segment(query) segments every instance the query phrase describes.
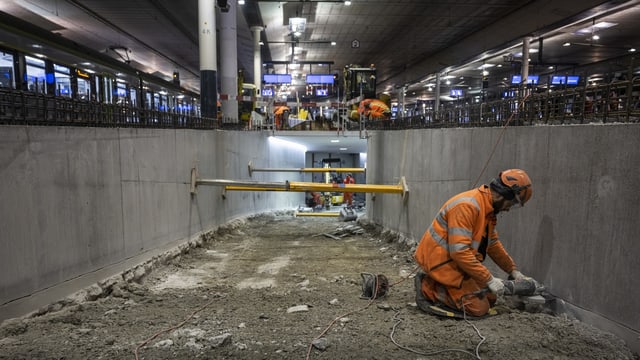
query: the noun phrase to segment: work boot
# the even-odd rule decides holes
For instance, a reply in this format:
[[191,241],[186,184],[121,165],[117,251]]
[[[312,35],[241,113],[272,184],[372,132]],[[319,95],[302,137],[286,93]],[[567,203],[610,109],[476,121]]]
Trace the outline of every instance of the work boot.
[[430,306],[434,304],[423,294],[422,289],[422,278],[427,275],[423,271],[419,271],[414,278],[414,282],[416,294],[416,301],[417,307],[421,310],[425,312],[430,312]]

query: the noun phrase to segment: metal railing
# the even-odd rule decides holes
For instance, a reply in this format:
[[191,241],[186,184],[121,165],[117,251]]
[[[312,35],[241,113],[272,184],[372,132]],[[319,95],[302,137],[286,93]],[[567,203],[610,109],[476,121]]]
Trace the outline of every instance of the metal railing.
[[443,127],[467,127],[502,126],[511,118],[510,125],[561,124],[605,123],[620,122],[640,122],[640,77],[632,80],[612,82],[608,84],[590,85],[578,88],[569,88],[562,90],[547,91],[487,102],[470,104],[446,104],[438,111],[427,111],[418,115],[390,120],[366,120],[365,129],[401,129]]
[[92,127],[131,127],[164,128],[216,129],[226,127],[216,119],[196,116],[187,111],[177,110],[163,111],[74,99],[63,97],[9,89],[0,89],[0,124],[25,125],[85,126]]
[[[397,130],[402,129],[444,127],[481,127],[502,126],[510,119],[510,125],[561,124],[605,123],[616,122],[640,122],[640,78],[628,81],[619,81],[607,84],[585,86],[578,88],[530,93],[516,97],[480,103],[464,104],[445,103],[439,111],[427,111],[418,115],[390,120],[365,120],[361,127],[372,130],[379,129]],[[106,127],[181,128],[198,129],[229,129],[240,130],[249,128],[245,122],[235,122],[197,116],[186,110],[172,110],[164,111],[80,100],[16,90],[0,88],[0,124]],[[521,91],[521,95],[531,90]]]

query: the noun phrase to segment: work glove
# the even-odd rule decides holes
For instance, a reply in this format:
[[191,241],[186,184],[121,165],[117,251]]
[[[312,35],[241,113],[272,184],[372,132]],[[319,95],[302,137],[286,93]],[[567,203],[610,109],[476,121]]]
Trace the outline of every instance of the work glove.
[[499,296],[503,295],[504,291],[504,285],[503,280],[500,279],[495,277],[492,277],[487,283],[487,285],[491,292]]
[[510,279],[517,280],[523,280],[529,278],[521,273],[521,272],[517,270],[513,270],[510,274]]

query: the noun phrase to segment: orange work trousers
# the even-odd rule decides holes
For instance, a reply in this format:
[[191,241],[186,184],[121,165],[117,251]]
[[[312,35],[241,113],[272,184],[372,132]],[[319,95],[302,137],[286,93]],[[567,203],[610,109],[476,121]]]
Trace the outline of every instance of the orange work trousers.
[[441,303],[452,309],[463,311],[473,316],[482,316],[488,313],[490,307],[494,305],[497,299],[496,295],[488,292],[481,296],[471,295],[475,292],[480,290],[481,286],[474,280],[470,278],[464,279],[460,288],[446,286],[436,282],[427,275],[422,278],[422,292],[427,298],[436,303]]
[[353,198],[353,193],[346,193],[345,191],[344,196],[344,201],[348,206],[352,206]]

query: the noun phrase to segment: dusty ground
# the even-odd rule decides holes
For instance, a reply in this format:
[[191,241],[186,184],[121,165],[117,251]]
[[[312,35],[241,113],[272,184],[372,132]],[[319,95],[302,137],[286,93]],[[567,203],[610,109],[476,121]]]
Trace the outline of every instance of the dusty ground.
[[[91,301],[68,305],[57,311],[5,322],[0,329],[0,359],[369,359],[637,359],[619,339],[579,322],[541,312],[532,313],[504,307],[498,316],[472,322],[440,318],[422,313],[415,308],[413,280],[399,282],[415,269],[409,249],[390,241],[391,237],[368,227],[364,234],[353,234],[363,230],[353,222],[340,222],[336,218],[296,217],[285,214],[268,214],[222,228],[197,247],[150,272],[138,282],[119,282],[110,287],[110,294]],[[385,298],[371,302],[360,298],[362,291],[361,272],[385,274],[394,285]],[[324,233],[346,236],[335,239]],[[292,312],[301,307],[307,311]]]

